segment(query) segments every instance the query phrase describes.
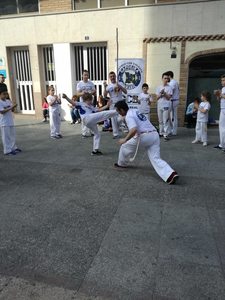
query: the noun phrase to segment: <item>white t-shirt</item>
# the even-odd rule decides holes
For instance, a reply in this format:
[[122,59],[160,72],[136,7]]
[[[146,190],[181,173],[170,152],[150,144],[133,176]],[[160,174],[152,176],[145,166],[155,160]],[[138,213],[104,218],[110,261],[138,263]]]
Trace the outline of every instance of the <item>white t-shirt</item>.
[[[208,112],[210,110],[210,106],[211,107],[209,102],[201,102],[199,105],[199,107],[197,115],[197,121],[202,122],[208,122]],[[204,109],[208,111],[205,113],[202,113],[200,110],[200,109]]]
[[127,113],[125,118],[127,126],[128,126],[129,130],[133,128],[136,128],[138,133],[149,131],[153,131],[156,130],[155,128],[143,113],[142,115],[138,110],[134,109],[129,109]]
[[142,92],[138,96],[138,100],[140,101],[140,105],[138,109],[140,113],[150,113],[150,106],[149,102],[152,102],[152,98],[150,94],[146,94]]
[[85,102],[77,102],[76,107],[79,111],[79,113],[82,120],[85,116],[86,116],[90,114],[94,113],[98,111],[99,110],[92,105],[89,105]]
[[120,88],[117,93],[117,91],[115,91],[115,89],[117,86],[117,84],[115,83],[111,83],[106,87],[106,91],[109,93],[110,99],[112,102],[112,104],[114,104],[121,100],[123,100],[122,94],[122,90]]
[[[220,107],[221,109],[225,109],[225,99],[223,98],[221,98]],[[222,94],[224,94],[225,96],[225,87],[223,87],[222,90]]]
[[[166,98],[162,96],[157,102],[158,107],[161,108],[166,108],[170,107],[171,100],[167,100]],[[167,94],[172,95],[173,93],[172,89],[168,84],[164,86],[162,85],[157,88],[156,91],[157,96],[161,94],[160,93],[163,89]]]
[[[0,125],[1,127],[8,126],[14,126],[13,115],[12,111],[11,110],[5,113],[4,114],[0,113]],[[12,102],[10,100],[6,99],[5,101],[1,100],[0,101],[0,112],[7,108],[12,107]]]
[[[60,112],[60,105],[57,100],[53,105],[49,105],[49,111],[52,112]],[[48,104],[49,104],[53,101],[54,101],[56,96],[54,96],[48,95],[46,99],[47,99]]]
[[172,97],[171,101],[172,100],[179,100],[180,95],[179,94],[179,86],[178,82],[174,79],[170,79],[172,80],[169,82],[170,87],[171,87],[173,92]]
[[[95,86],[93,82],[89,80],[86,82],[84,82],[83,80],[81,81],[77,84],[77,91],[79,92],[83,92],[83,91],[87,93],[93,93],[95,90]],[[83,99],[81,95],[80,98],[80,102],[83,102]]]

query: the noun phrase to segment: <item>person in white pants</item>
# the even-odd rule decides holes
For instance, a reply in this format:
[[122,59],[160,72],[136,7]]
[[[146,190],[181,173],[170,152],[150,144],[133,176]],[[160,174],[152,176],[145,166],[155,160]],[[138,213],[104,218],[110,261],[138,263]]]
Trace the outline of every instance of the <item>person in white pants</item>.
[[138,110],[130,109],[125,101],[120,101],[115,104],[117,111],[120,115],[125,117],[126,123],[129,129],[129,131],[126,137],[119,140],[119,144],[121,145],[119,153],[118,162],[114,164],[115,168],[119,169],[126,168],[130,161],[133,161],[137,152],[139,144],[145,147],[150,161],[153,167],[159,176],[166,182],[170,184],[174,183],[178,178],[178,173],[171,168],[168,163],[161,159],[160,154],[160,141],[159,136],[155,128],[143,113],[142,115]]
[[219,131],[220,141],[219,145],[218,145],[213,148],[222,149],[225,153],[225,74],[221,76],[221,80],[222,90],[218,90],[214,91],[214,93],[220,101],[220,108],[219,125]]
[[171,133],[173,136],[177,135],[178,120],[177,111],[179,103],[179,99],[180,95],[179,90],[179,86],[178,82],[174,79],[174,73],[171,71],[169,71],[165,73],[169,76],[170,80],[168,84],[169,84],[172,89],[173,95],[172,93],[171,102],[170,115]]
[[[112,102],[110,108],[110,110],[115,110],[115,107],[114,107],[117,102],[123,99],[123,94],[121,93],[127,94],[127,89],[120,84],[119,85],[116,79],[116,75],[115,72],[111,71],[109,74],[109,78],[111,82],[108,86],[106,82],[103,83],[104,87],[104,91],[103,94],[105,98],[109,94],[110,99]],[[122,121],[122,120],[118,118],[118,113],[117,115],[112,118],[111,118],[113,133],[113,138],[118,138],[119,136],[119,125]]]
[[94,155],[102,155],[102,153],[99,149],[100,141],[101,136],[98,129],[97,124],[118,114],[115,110],[107,110],[110,106],[111,102],[109,100],[106,105],[100,108],[97,108],[92,105],[92,98],[91,94],[88,93],[83,95],[83,102],[80,102],[74,101],[68,98],[66,94],[63,94],[62,97],[64,98],[75,107],[79,110],[80,116],[84,125],[88,128],[94,133],[93,140],[93,150],[91,154]]
[[62,136],[60,132],[61,120],[60,112],[61,108],[61,106],[60,108],[61,100],[56,94],[55,96],[55,91],[54,86],[50,86],[48,90],[49,95],[46,98],[49,105],[49,115],[50,133],[50,137],[54,139],[58,139],[62,138]]
[[157,109],[159,125],[159,132],[160,136],[163,136],[165,141],[169,140],[168,136],[170,132],[170,109],[171,105],[172,89],[169,85],[168,83],[169,79],[169,76],[164,73],[162,75],[162,85],[160,86],[156,89],[157,101]]
[[207,146],[208,139],[207,136],[207,129],[208,117],[208,113],[211,107],[209,102],[211,98],[210,92],[204,91],[202,92],[201,93],[201,98],[202,102],[199,105],[197,116],[196,128],[195,129],[196,133],[196,137],[195,138],[192,142],[194,144],[201,142],[203,143],[203,146]]
[[3,151],[5,155],[15,155],[23,150],[20,149],[16,146],[15,131],[13,116],[12,112],[17,105],[12,103],[12,101],[8,99],[7,100],[8,96],[7,86],[4,84],[0,83],[0,123],[1,131],[3,146]]
[[[83,102],[83,95],[87,93],[90,93],[92,96],[92,100],[93,102],[93,98],[96,94],[96,91],[94,83],[90,80],[89,79],[89,74],[88,70],[83,70],[82,76],[82,80],[77,84],[77,96],[80,97],[80,102]],[[82,121],[81,126],[82,137],[86,137],[91,136],[91,133],[89,128],[88,128]]]

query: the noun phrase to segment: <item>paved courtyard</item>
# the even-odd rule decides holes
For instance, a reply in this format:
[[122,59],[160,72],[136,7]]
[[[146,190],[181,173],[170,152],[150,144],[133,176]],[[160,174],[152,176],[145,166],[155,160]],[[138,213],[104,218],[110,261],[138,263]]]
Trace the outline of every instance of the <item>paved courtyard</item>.
[[177,185],[169,186],[160,179],[150,165],[145,152],[140,149],[135,162],[125,171],[114,170],[113,165],[117,158],[119,147],[109,132],[102,133],[101,149],[105,155],[101,157],[91,157],[92,138],[82,139],[80,135],[80,126],[62,122],[63,140],[53,140],[49,138],[49,125],[32,120],[16,119],[17,143],[24,151],[14,157],[5,157],[2,153],[2,143],[0,157],[0,300],[84,300],[88,299],[161,300],[190,299],[225,300],[225,153],[213,148],[218,142],[218,128],[209,128],[209,146],[193,145],[194,129],[179,128],[179,135],[168,142],[161,142],[161,155],[181,175]]

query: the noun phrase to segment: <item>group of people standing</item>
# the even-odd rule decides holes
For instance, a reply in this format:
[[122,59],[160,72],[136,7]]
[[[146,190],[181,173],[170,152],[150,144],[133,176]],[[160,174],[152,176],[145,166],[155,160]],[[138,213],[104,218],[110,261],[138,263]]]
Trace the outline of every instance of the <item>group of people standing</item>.
[[[93,134],[93,144],[92,155],[102,155],[100,148],[100,135],[97,124],[111,118],[112,126],[113,138],[119,138],[118,143],[121,145],[119,153],[118,160],[113,166],[117,169],[125,169],[130,162],[134,160],[138,150],[139,145],[143,145],[147,152],[150,161],[157,174],[166,182],[170,184],[175,183],[178,178],[177,172],[170,167],[160,156],[160,144],[159,137],[162,136],[167,142],[170,135],[177,135],[177,109],[179,102],[179,87],[178,83],[174,78],[173,72],[169,71],[162,74],[162,84],[156,89],[157,103],[157,108],[159,124],[159,134],[154,126],[150,123],[150,106],[152,102],[152,97],[148,92],[149,86],[145,83],[143,84],[142,91],[138,97],[139,109],[130,109],[122,95],[127,93],[126,88],[117,82],[116,74],[113,71],[109,73],[109,84],[104,82],[103,96],[109,99],[106,104],[99,108],[93,104],[93,98],[96,93],[95,86],[89,79],[89,74],[87,70],[83,70],[83,79],[77,84],[77,94],[70,99],[66,94],[56,95],[53,85],[49,87],[46,102],[48,106],[50,123],[50,136],[54,139],[61,139],[62,135],[60,131],[60,126],[61,122],[60,113],[61,97],[68,101],[72,108],[77,110],[81,119],[81,129],[83,138]],[[3,81],[0,85],[0,121],[4,151],[4,155],[15,155],[22,150],[15,145],[15,136],[12,113],[17,104],[11,103],[6,86]],[[210,108],[210,93],[202,91],[201,96],[201,101],[197,109],[196,136],[192,143],[203,142],[203,146],[207,146],[207,132],[208,112]],[[221,100],[221,109],[219,125],[220,137],[220,144],[214,147],[225,151],[225,74],[221,78],[222,90],[213,91],[217,98]],[[119,131],[119,125],[123,121],[128,129],[126,136],[122,138]]]

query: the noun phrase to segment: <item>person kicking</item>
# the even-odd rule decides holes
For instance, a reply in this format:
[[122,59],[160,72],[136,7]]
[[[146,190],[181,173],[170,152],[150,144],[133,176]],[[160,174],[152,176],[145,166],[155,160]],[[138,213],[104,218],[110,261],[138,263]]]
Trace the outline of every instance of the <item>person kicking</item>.
[[113,117],[119,114],[114,110],[105,110],[110,107],[111,103],[109,100],[106,105],[100,108],[94,107],[92,104],[92,95],[89,93],[85,93],[83,96],[83,102],[80,102],[74,101],[68,98],[66,94],[62,94],[62,97],[65,99],[76,108],[78,109],[81,119],[83,124],[87,127],[94,133],[93,140],[93,150],[91,154],[92,155],[102,155],[102,153],[99,149],[100,141],[100,133],[97,126],[98,123],[110,118]]

